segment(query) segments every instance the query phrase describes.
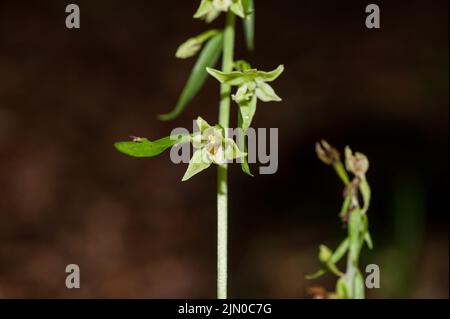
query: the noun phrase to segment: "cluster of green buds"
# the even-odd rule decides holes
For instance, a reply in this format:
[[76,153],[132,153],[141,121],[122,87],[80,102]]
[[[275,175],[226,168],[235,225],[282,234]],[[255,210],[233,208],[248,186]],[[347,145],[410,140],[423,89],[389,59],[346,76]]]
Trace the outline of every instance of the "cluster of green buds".
[[[370,204],[371,190],[366,178],[366,174],[369,168],[369,162],[366,156],[360,152],[353,153],[349,146],[345,147],[345,165],[341,162],[339,151],[331,146],[325,141],[316,144],[316,152],[319,159],[326,164],[332,166],[344,184],[345,186],[343,204],[339,215],[344,224],[347,226],[347,236],[334,251],[322,244],[319,249],[319,260],[323,264],[323,268],[311,275],[307,276],[308,280],[320,277],[328,271],[339,277],[336,286],[336,293],[332,295],[341,298],[345,298],[360,299],[365,297],[365,286],[361,271],[359,269],[359,256],[365,242],[371,250],[373,246],[371,236],[368,227],[368,220],[367,213]],[[337,264],[347,253],[347,263],[345,272],[340,271]],[[349,176],[349,173],[354,176],[351,180]]]

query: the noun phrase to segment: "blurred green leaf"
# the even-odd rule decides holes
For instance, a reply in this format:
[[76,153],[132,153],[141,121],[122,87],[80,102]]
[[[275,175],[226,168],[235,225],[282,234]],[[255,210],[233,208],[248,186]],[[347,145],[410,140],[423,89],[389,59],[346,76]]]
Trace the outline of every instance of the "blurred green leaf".
[[305,279],[310,280],[316,279],[322,276],[328,272],[324,269],[321,269],[316,272],[312,274],[307,275],[306,274]]
[[243,24],[245,37],[247,48],[250,52],[254,50],[255,24],[255,14],[254,1],[252,0],[243,0],[243,4],[245,12],[245,17],[243,20]]
[[371,236],[369,230],[369,226],[367,214],[363,214],[362,216],[363,230],[363,239],[366,243],[369,249],[373,250],[373,244]]
[[349,296],[349,289],[345,277],[342,277],[338,279],[336,286],[336,292],[339,296],[340,298],[347,299]]
[[159,119],[163,121],[173,120],[183,111],[186,106],[195,96],[205,83],[207,76],[206,68],[215,66],[221,54],[223,45],[223,33],[221,32],[212,37],[205,46],[191,72],[191,74],[185,86],[173,111],[166,114],[159,115]]
[[350,255],[356,260],[357,260],[358,256],[359,256],[361,244],[359,238],[360,240],[361,220],[361,213],[360,209],[354,209],[354,210],[350,212],[348,224],[348,234]]
[[356,299],[364,299],[365,297],[365,286],[363,277],[360,271],[358,270],[357,270],[354,277],[353,284],[353,298]]
[[331,262],[335,264],[335,263],[339,262],[342,257],[344,256],[347,251],[349,247],[349,241],[347,237],[338,247],[333,254],[331,258]]

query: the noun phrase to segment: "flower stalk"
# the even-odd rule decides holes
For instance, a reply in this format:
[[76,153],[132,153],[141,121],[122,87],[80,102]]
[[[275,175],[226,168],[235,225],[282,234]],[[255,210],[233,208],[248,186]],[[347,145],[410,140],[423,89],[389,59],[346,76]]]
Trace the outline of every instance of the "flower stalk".
[[[227,299],[228,266],[228,176],[228,169],[227,164],[218,166],[217,181],[217,299]],[[235,28],[235,14],[230,10],[227,15],[226,25],[224,31],[223,55],[222,68],[222,72],[231,72],[233,67],[234,54]],[[219,124],[225,128],[225,134],[227,134],[227,129],[229,126],[231,95],[231,86],[223,83],[220,89]]]

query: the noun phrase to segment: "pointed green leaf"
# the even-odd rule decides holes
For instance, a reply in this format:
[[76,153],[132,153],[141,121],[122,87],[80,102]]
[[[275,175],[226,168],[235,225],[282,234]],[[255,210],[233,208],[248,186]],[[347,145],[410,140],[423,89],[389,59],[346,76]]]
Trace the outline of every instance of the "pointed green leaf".
[[176,144],[181,143],[189,142],[191,136],[187,135],[173,136],[174,137],[169,136],[152,142],[145,138],[136,138],[132,141],[118,142],[114,144],[115,148],[120,152],[127,155],[134,157],[153,157],[159,155],[167,149],[171,147]]
[[244,31],[247,48],[250,52],[254,50],[254,45],[255,23],[255,16],[254,1],[252,0],[243,0],[243,4],[245,12],[245,17],[243,21]]
[[373,248],[373,243],[372,238],[369,231],[367,231],[364,236],[364,239],[369,249],[372,250]]
[[363,232],[362,230],[363,235],[363,239],[366,243],[369,249],[373,250],[373,244],[371,236],[369,230],[368,218],[367,214],[363,214],[362,216],[363,228]]
[[196,12],[193,17],[196,18],[202,18],[210,12],[213,8],[212,2],[209,0],[202,0]]
[[218,33],[210,39],[204,48],[192,70],[191,74],[185,86],[173,111],[166,114],[159,115],[159,119],[163,121],[171,120],[175,118],[183,111],[186,106],[195,96],[202,87],[207,78],[206,68],[215,66],[219,58],[222,51],[223,41],[223,33]]
[[275,80],[283,73],[284,69],[284,65],[279,65],[275,70],[267,72],[262,71],[258,71],[257,74],[263,81],[267,82],[271,82]]
[[203,148],[195,151],[192,158],[191,159],[188,167],[182,179],[182,181],[186,181],[195,175],[206,169],[211,165],[212,161],[212,160],[207,153],[207,149]]
[[268,84],[262,81],[257,81],[257,87],[255,91],[256,94],[259,99],[264,102],[274,101],[278,102],[282,100],[275,92],[272,87]]
[[245,18],[244,5],[243,7],[242,0],[237,0],[233,2],[230,7],[230,10],[238,16],[242,18]]
[[221,83],[223,84],[227,84],[233,86],[239,86],[245,83],[247,80],[242,72],[236,71],[225,73],[215,69],[211,68],[207,68],[207,72]]

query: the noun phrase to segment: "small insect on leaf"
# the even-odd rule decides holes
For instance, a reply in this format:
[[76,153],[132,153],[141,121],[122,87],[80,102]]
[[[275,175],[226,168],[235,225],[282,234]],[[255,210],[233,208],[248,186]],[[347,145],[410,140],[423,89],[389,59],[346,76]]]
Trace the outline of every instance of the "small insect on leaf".
[[189,142],[191,136],[187,135],[180,135],[178,136],[169,136],[152,142],[146,138],[132,136],[130,141],[118,142],[114,144],[115,148],[120,152],[126,155],[133,157],[153,157],[159,155],[167,149],[171,147],[176,144],[182,143]]

